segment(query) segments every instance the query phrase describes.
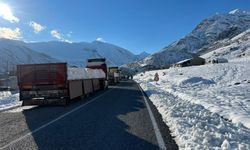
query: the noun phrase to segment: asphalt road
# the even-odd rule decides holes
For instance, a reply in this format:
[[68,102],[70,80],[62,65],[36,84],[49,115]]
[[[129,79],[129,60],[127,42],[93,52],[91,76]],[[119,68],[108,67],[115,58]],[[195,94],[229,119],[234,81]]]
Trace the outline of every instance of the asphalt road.
[[[89,98],[83,100],[75,101],[64,107],[60,106],[26,107],[28,106],[8,110],[0,113],[0,149],[69,149],[104,150],[155,150],[164,149],[173,150],[178,148],[171,136],[167,126],[163,122],[160,115],[150,101],[146,98],[143,95],[136,83],[132,81],[125,81],[116,86],[110,87],[108,90],[99,92]],[[149,104],[150,109],[148,109],[146,104]],[[161,145],[161,138],[162,138],[163,146]],[[153,111],[150,117],[150,110]]]

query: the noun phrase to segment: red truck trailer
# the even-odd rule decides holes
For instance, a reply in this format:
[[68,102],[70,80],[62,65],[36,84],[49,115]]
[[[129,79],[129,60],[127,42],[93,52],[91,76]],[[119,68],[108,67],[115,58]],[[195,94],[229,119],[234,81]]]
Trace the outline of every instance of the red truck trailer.
[[[22,105],[31,105],[54,104],[58,104],[65,105],[68,101],[78,97],[82,97],[90,93],[94,92],[93,81],[96,78],[91,78],[88,72],[85,68],[71,68],[73,69],[67,68],[67,63],[48,63],[46,64],[35,64],[17,65],[17,70],[18,84],[20,91],[20,100],[23,101]],[[98,80],[105,80],[105,73],[101,70],[98,71],[102,73],[102,76],[97,76]],[[77,75],[74,77],[71,75]]]
[[[106,75],[105,80],[96,80],[92,81],[94,82],[94,85],[98,85],[97,82],[101,83],[100,84],[100,88],[104,89],[108,88],[108,70],[106,62],[106,59],[104,58],[90,58],[92,59],[88,59],[87,62],[87,66],[86,66],[87,68],[96,69],[102,69],[104,71],[105,75]],[[97,89],[99,88],[95,86]]]

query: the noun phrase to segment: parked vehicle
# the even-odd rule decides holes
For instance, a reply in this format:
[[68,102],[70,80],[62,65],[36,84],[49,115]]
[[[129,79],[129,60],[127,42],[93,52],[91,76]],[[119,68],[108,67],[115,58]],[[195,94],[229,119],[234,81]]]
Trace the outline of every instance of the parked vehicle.
[[17,70],[18,84],[20,92],[20,100],[23,101],[22,105],[34,105],[51,104],[55,104],[66,105],[70,100],[81,97],[82,98],[96,91],[104,88],[102,84],[98,81],[106,80],[106,74],[101,69],[79,68],[68,68],[66,63],[49,63],[45,64],[35,64],[17,65]]
[[119,68],[117,67],[109,67],[108,75],[109,83],[111,84],[115,84],[119,82],[120,80]]
[[[107,67],[106,60],[105,58],[91,58],[93,59],[88,59],[87,62],[87,66],[86,66],[87,68],[96,69],[102,69],[106,76],[105,75],[105,80],[99,80],[100,83],[102,88],[104,89],[108,88],[108,71]],[[97,82],[99,81],[94,81]]]

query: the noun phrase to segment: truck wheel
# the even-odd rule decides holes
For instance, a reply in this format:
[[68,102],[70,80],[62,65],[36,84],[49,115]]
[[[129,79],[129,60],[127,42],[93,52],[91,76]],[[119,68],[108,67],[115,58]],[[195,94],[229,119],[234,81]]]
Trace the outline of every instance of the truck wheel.
[[69,103],[70,102],[68,97],[64,97],[66,98],[62,99],[62,104],[65,106],[67,106]]

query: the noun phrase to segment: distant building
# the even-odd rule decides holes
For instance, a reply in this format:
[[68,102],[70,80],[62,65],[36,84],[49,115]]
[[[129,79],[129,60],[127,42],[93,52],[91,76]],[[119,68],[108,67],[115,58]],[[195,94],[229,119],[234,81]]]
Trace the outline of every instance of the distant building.
[[164,64],[166,65],[161,65],[160,69],[161,68],[162,69],[168,69],[172,66],[168,64]]
[[206,62],[211,63],[213,64],[216,63],[228,63],[228,60],[225,58],[213,58],[215,59],[211,59]]
[[182,67],[191,66],[204,65],[206,61],[205,60],[204,58],[198,57],[193,57],[195,58],[186,59],[178,62],[173,66],[178,67]]

